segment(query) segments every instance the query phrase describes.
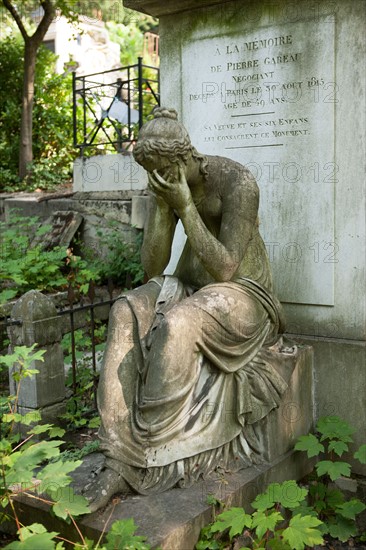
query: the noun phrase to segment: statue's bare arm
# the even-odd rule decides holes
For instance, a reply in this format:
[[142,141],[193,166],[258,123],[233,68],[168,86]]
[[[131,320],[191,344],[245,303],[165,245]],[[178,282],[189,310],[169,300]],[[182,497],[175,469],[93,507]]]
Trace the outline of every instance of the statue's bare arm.
[[141,259],[145,271],[150,278],[162,274],[169,262],[176,223],[176,219],[173,209],[164,201],[157,196],[151,195],[148,201],[147,223],[144,229],[144,238],[141,253]]

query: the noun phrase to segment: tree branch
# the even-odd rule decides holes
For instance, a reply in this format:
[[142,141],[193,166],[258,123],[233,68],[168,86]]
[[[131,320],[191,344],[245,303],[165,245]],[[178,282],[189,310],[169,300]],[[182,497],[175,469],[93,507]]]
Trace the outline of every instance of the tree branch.
[[55,14],[55,7],[52,0],[44,0],[39,2],[44,10],[44,14],[35,32],[31,38],[37,45],[41,43],[50,25]]
[[17,11],[15,7],[12,4],[10,0],[3,0],[3,3],[5,7],[10,13],[15,21],[20,31],[25,42],[27,42],[30,38],[26,31],[20,16]]

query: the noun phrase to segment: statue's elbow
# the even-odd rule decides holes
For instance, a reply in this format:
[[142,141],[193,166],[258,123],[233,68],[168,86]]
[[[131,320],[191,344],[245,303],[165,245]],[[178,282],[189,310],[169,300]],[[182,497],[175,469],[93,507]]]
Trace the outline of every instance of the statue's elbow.
[[219,271],[214,274],[215,280],[218,282],[227,282],[233,279],[235,272],[236,274],[237,269],[228,267],[229,268],[224,268],[219,270]]

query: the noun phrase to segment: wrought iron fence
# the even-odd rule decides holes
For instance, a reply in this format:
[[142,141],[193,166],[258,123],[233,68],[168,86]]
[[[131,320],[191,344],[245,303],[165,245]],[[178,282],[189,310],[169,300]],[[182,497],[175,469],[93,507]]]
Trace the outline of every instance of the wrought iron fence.
[[160,101],[159,78],[159,69],[142,63],[140,56],[137,64],[88,75],[80,76],[73,75],[73,116],[74,146],[80,150],[82,156],[88,148],[101,149],[108,149],[119,152],[129,150],[136,139],[138,131],[151,113],[153,109]]
[[[63,323],[63,334],[70,334],[71,338],[71,353],[72,393],[75,397],[77,391],[78,365],[77,355],[78,347],[75,336],[78,330],[89,329],[91,344],[89,349],[84,351],[88,353],[88,364],[93,376],[92,400],[94,405],[94,410],[96,410],[97,368],[96,310],[107,307],[109,311],[113,304],[119,298],[113,297],[114,289],[113,285],[109,280],[108,285],[109,299],[96,299],[94,284],[90,284],[88,295],[86,297],[88,303],[84,303],[82,297],[76,297],[72,287],[70,286],[68,291],[65,306],[57,306],[57,316],[66,318],[66,323]],[[11,316],[4,316],[0,321],[0,332],[1,348],[3,348],[8,340],[8,335],[7,331],[10,327],[23,325],[23,319],[12,319]],[[107,314],[104,318],[109,318]],[[50,322],[54,322],[54,317]]]
[[95,410],[97,407],[96,397],[97,389],[97,364],[96,341],[95,333],[96,329],[96,325],[95,310],[99,308],[107,306],[110,308],[118,298],[113,298],[113,285],[110,280],[108,284],[109,300],[103,300],[95,301],[95,296],[94,283],[90,282],[88,295],[89,303],[84,304],[82,299],[78,298],[78,303],[75,304],[76,297],[73,289],[70,284],[67,297],[68,307],[59,307],[57,313],[58,316],[68,316],[70,330],[69,331],[71,338],[71,356],[72,378],[72,391],[75,396],[77,389],[77,374],[78,368],[76,355],[77,347],[75,339],[75,335],[77,328],[75,321],[76,316],[81,313],[90,315],[89,321],[82,326],[88,326],[90,330],[91,345],[89,350],[90,354],[91,366],[93,374],[93,398]]

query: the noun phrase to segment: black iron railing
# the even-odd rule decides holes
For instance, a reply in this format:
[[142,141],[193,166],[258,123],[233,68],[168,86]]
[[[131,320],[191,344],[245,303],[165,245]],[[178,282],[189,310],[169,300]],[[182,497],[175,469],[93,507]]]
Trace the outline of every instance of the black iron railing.
[[[89,303],[84,304],[82,300],[75,303],[76,298],[72,288],[70,285],[67,295],[66,303],[64,307],[59,307],[57,311],[57,316],[67,316],[68,322],[64,325],[63,334],[71,334],[71,357],[72,379],[72,391],[75,396],[77,389],[77,380],[78,364],[76,356],[77,352],[77,346],[75,336],[78,329],[83,328],[88,328],[91,339],[91,345],[89,349],[84,351],[89,354],[90,364],[93,374],[93,397],[94,409],[96,410],[97,370],[97,354],[96,350],[97,342],[95,334],[96,330],[96,313],[98,309],[104,307],[111,308],[117,298],[113,297],[114,291],[113,285],[109,282],[108,287],[109,299],[95,300],[95,294],[93,282],[89,284],[89,290],[87,298]],[[2,344],[8,339],[7,329],[13,326],[20,326],[24,323],[22,319],[13,319],[9,316],[0,319],[0,340]],[[86,320],[86,314],[90,317]],[[82,313],[83,319],[79,318]],[[50,322],[55,321],[52,318]]]
[[108,149],[119,152],[129,150],[136,139],[138,131],[151,113],[154,107],[159,104],[160,99],[159,82],[159,68],[142,64],[142,58],[138,58],[137,64],[88,75],[80,76],[73,75],[73,115],[74,147],[79,148],[82,156],[87,148],[94,148],[96,153],[100,150]]

